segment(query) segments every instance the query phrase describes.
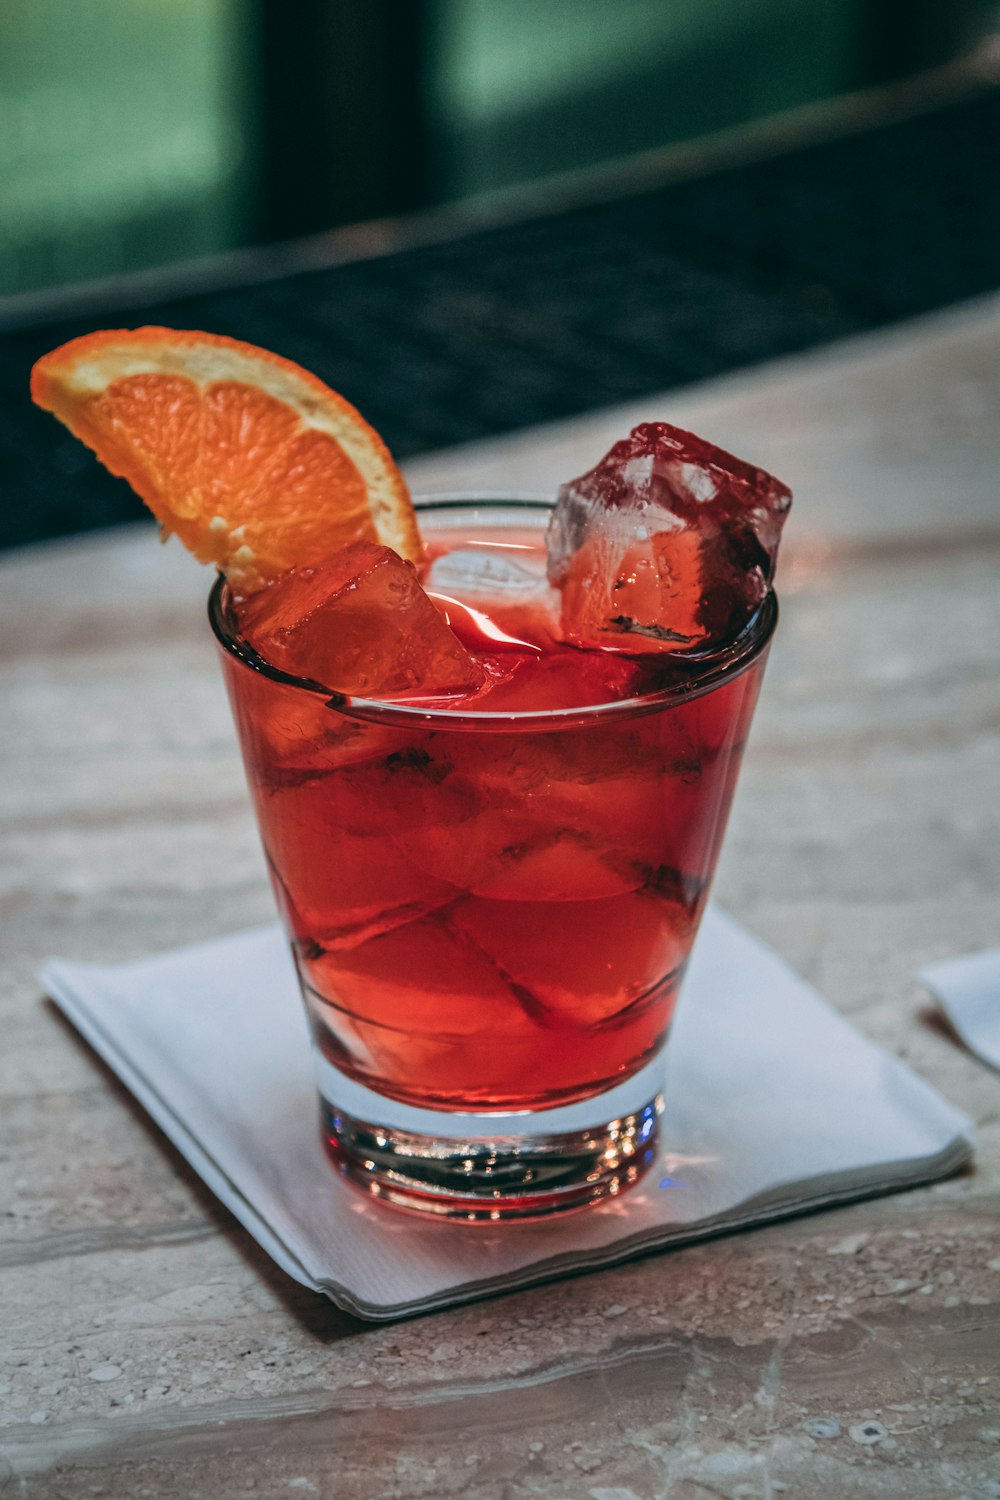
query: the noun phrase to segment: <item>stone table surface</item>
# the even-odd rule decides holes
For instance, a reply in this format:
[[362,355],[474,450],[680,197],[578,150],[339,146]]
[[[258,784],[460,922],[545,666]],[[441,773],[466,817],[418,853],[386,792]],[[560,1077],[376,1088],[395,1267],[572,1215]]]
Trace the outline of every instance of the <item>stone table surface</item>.
[[119,961],[266,920],[272,909],[203,609],[207,577],[176,547],[159,548],[147,526],[50,545],[0,562],[3,966],[0,1060],[0,1496],[75,1497],[481,1497],[485,1500],[733,1500],[1000,1496],[1000,1080],[948,1038],[914,974],[928,961],[997,944],[1000,895],[1000,301],[987,301],[905,328],[613,412],[422,460],[410,469],[418,488],[541,488],[586,468],[632,417],[660,415],[697,429],[787,478],[797,493],[781,578],[784,609],[715,894],[855,1023],[977,1119],[975,1169],[938,1185],[815,1215],[409,1322],[369,1327],[286,1279],[233,1220],[41,995],[33,973],[45,955]]

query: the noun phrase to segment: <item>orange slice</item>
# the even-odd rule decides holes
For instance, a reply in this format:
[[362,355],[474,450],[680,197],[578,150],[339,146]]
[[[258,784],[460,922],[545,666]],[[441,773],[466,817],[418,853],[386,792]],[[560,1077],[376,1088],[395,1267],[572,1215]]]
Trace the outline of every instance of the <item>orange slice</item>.
[[31,393],[36,403],[54,413],[113,473],[125,478],[158,518],[166,534],[174,532],[199,560],[218,564],[234,587],[247,592],[292,566],[311,564],[352,542],[369,539],[391,547],[407,560],[421,556],[420,538],[406,485],[381,439],[352,406],[312,374],[276,354],[222,336],[148,327],[92,333],[67,343],[40,359],[32,371]]

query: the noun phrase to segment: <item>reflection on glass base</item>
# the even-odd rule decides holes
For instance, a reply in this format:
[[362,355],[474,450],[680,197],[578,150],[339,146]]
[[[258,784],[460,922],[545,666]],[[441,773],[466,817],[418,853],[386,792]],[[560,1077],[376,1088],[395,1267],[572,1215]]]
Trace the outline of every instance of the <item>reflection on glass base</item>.
[[414,1109],[379,1096],[342,1075],[323,1058],[318,1058],[323,1138],[335,1166],[347,1180],[382,1201],[425,1214],[469,1222],[540,1218],[613,1197],[637,1181],[656,1156],[657,1121],[664,1104],[657,1085],[662,1079],[662,1056],[625,1084],[586,1102],[547,1111],[473,1115]]

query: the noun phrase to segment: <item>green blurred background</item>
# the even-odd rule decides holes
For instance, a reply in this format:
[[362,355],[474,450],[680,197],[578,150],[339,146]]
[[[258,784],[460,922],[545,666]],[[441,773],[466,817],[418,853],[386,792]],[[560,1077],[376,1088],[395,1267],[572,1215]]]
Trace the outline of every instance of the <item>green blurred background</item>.
[[947,6],[916,0],[5,0],[0,10],[0,295],[24,292],[291,238],[364,219],[447,203],[721,130],[815,101],[907,76],[953,58],[974,42],[992,8],[978,0],[954,0]]

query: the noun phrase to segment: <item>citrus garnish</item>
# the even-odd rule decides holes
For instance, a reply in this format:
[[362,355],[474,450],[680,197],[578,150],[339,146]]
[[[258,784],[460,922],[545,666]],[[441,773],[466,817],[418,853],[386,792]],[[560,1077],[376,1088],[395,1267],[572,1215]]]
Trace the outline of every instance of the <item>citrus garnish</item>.
[[200,561],[218,564],[233,587],[247,592],[294,565],[308,565],[357,540],[379,541],[410,561],[420,557],[421,543],[407,487],[382,440],[348,402],[295,363],[249,344],[201,332],[149,327],[92,333],[69,342],[40,359],[32,371],[31,396],[91,448],[109,471],[125,478],[156,516],[166,534],[175,533]]

